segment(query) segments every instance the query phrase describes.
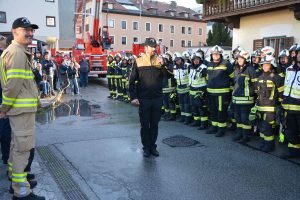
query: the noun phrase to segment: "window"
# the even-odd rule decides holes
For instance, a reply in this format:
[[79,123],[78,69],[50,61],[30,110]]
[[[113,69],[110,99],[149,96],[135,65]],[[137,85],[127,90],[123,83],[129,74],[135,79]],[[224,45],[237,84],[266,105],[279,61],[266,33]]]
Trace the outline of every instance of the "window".
[[175,27],[176,26],[172,25],[170,27],[170,33],[175,33]]
[[139,25],[138,22],[133,22],[133,30],[138,30],[139,29]]
[[113,9],[114,8],[114,4],[112,3],[108,3],[107,5],[108,9]]
[[159,24],[159,28],[158,26],[159,32],[163,32],[163,24]]
[[121,39],[121,41],[122,45],[126,45],[127,43],[127,37],[123,36]]
[[86,13],[91,14],[91,8],[90,8],[86,10]]
[[174,40],[170,40],[170,47],[174,47]]
[[171,17],[172,16],[175,16],[175,12],[170,12]]
[[182,40],[181,43],[181,47],[185,47],[185,40]]
[[133,43],[138,43],[138,37],[133,37]]
[[192,34],[192,28],[190,27],[188,27],[188,34]]
[[182,27],[182,34],[185,34],[186,32],[185,27]]
[[115,28],[115,20],[113,19],[109,19],[109,20],[108,24],[109,28]]
[[202,35],[202,28],[199,28],[198,31],[198,35]]
[[185,13],[184,16],[185,18],[189,18],[189,13]]
[[55,27],[56,26],[55,17],[53,16],[46,16],[46,26],[51,27]]
[[109,36],[111,40],[111,44],[115,44],[115,36],[109,35],[111,36]]
[[0,23],[6,23],[6,12],[0,11]]
[[125,21],[121,21],[121,28],[123,29],[127,29],[127,22]]
[[145,26],[146,31],[151,31],[151,23],[147,22]]
[[192,46],[192,41],[188,41],[188,42],[187,46],[190,47]]

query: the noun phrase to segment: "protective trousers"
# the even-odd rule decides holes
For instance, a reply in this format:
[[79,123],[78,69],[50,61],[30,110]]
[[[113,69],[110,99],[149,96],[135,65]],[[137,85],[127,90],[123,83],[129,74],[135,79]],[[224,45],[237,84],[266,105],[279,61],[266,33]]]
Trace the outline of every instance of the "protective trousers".
[[114,75],[107,75],[108,80],[108,84],[109,92],[111,97],[115,97],[116,95],[116,88],[115,79]]
[[258,127],[260,131],[260,136],[262,140],[263,144],[261,145],[266,146],[274,146],[275,141],[275,137],[276,119],[276,113],[274,112],[266,112],[260,111],[258,114],[259,119],[258,126]]
[[[35,113],[24,113],[19,115],[13,116],[9,116],[10,123],[12,130],[11,150],[9,160],[12,170],[12,186],[14,190],[14,196],[19,197],[25,197],[31,193],[30,186],[27,180],[27,174],[26,170],[28,170],[28,166],[30,156],[33,160],[33,155],[35,144]],[[32,154],[32,156],[29,155]]]
[[291,112],[287,111],[286,120],[286,137],[288,142],[288,146],[289,154],[296,157],[300,157],[300,113],[298,112]]
[[191,119],[192,115],[191,113],[191,109],[189,93],[187,91],[186,93],[178,94],[179,99],[179,103],[181,115],[181,118],[184,118],[186,121]]
[[128,95],[128,82],[126,78],[122,78],[122,84],[123,98],[126,100],[128,100],[129,96]]
[[115,78],[117,90],[117,96],[119,97],[123,97],[122,81],[122,75],[116,75]]
[[171,102],[170,99],[170,94],[172,93],[167,92],[165,93],[163,93],[163,101],[164,113],[166,113],[172,115],[176,115],[176,108],[175,103]]
[[252,127],[249,123],[249,116],[251,109],[254,106],[252,105],[247,105],[235,104],[234,107],[234,117],[236,121],[236,132],[240,134],[244,137],[249,137],[252,131]]
[[227,111],[229,103],[230,95],[214,95],[208,94],[208,100],[210,116],[211,125],[219,130],[225,130],[227,126],[228,117],[227,116]]
[[157,146],[156,142],[158,135],[158,124],[160,120],[161,116],[161,114],[162,98],[157,98],[153,99],[139,99],[140,104],[139,107],[139,113],[141,128],[140,132],[142,145],[144,150],[151,150],[151,149],[155,150]]
[[9,120],[8,118],[4,119],[0,119],[0,134],[1,150],[3,163],[6,164],[8,161],[10,149],[11,135],[11,129],[10,125]]
[[202,124],[207,124],[208,122],[208,115],[207,104],[204,97],[201,98],[196,96],[196,94],[191,94],[190,92],[190,100],[192,111],[193,120],[195,121],[199,121]]

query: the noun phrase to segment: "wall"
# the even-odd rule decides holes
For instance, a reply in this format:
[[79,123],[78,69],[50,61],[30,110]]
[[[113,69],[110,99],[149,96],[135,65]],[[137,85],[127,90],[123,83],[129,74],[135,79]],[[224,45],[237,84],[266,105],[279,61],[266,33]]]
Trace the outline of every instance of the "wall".
[[233,47],[240,46],[246,50],[251,52],[253,49],[253,40],[257,39],[261,39],[265,37],[284,36],[290,37],[293,36],[294,38],[294,43],[300,43],[300,21],[297,21],[294,17],[294,13],[288,9],[283,10],[270,12],[267,13],[241,17],[240,22],[240,29],[233,29]]

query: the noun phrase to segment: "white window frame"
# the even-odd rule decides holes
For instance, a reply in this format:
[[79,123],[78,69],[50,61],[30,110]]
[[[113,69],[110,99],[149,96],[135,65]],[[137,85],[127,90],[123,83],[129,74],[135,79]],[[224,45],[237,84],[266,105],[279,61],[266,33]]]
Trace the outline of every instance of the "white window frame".
[[[199,27],[198,30],[198,35],[200,35],[204,34],[203,33],[203,29]],[[201,30],[201,34],[200,34],[200,30]]]
[[[140,25],[138,21],[133,21],[132,24],[132,30],[137,31],[140,29]],[[134,29],[134,23],[137,23],[137,29]]]
[[[181,40],[181,45],[179,46],[183,47],[186,47],[186,40]],[[184,41],[184,46],[182,45],[182,41]]]
[[[108,21],[108,25],[110,29],[115,29],[116,24],[115,23],[115,19],[109,19]],[[113,25],[115,26],[111,27],[110,26],[110,20],[113,21]]]
[[[121,36],[121,45],[127,45],[128,41],[127,40],[127,36]],[[123,44],[123,43],[122,39],[125,38],[126,38],[126,44]]]
[[[145,31],[149,32],[151,32],[151,28],[152,26],[151,22],[145,22]],[[148,31],[147,28],[147,24],[150,24],[150,30]]]
[[[186,27],[184,26],[181,26],[181,34],[184,34],[184,36],[187,32]],[[185,33],[183,33],[182,28],[184,27]]]
[[[121,25],[121,30],[127,30],[128,25],[127,20],[121,20],[120,27]],[[126,27],[127,28],[123,29],[122,24],[122,22],[126,22]]]
[[[133,38],[133,43],[139,43],[139,37],[135,36]],[[134,38],[137,38],[137,42],[134,41]]]
[[113,37],[114,39],[113,38],[113,43],[111,45],[117,44],[116,43],[116,39],[115,35],[109,35],[109,37]]
[[[176,26],[174,25],[170,25],[170,34],[171,34],[175,34],[176,30]],[[171,30],[171,26],[175,27],[174,28],[174,32],[172,33]]]
[[[192,28],[193,27],[189,26],[187,28],[187,34],[191,35],[192,33]],[[189,34],[189,27],[191,31]]]
[[[164,24],[159,23],[158,26],[158,32],[163,33],[164,31]],[[159,30],[160,25],[162,25],[162,31]]]
[[[169,44],[171,48],[174,47],[174,39],[170,39],[170,44]],[[171,41],[173,41],[172,44],[171,46]]]
[[[191,47],[192,47],[192,40],[188,40],[187,43],[187,47]],[[189,42],[190,42],[190,46],[189,46]]]
[[[49,27],[56,27],[56,17],[54,16],[46,16],[46,26]],[[52,25],[53,24],[48,24],[48,19],[54,19],[54,24]]]

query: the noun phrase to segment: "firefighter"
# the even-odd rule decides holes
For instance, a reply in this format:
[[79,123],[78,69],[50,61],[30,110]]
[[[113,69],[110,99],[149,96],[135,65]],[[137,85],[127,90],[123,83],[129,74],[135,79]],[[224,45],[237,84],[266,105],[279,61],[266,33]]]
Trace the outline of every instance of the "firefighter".
[[124,56],[122,60],[122,62],[120,66],[122,70],[122,89],[123,99],[126,103],[128,101],[129,103],[128,99],[127,88],[128,88],[127,79],[127,72],[129,63],[127,62],[129,62],[129,58],[126,56]]
[[204,55],[199,52],[192,54],[191,61],[191,65],[189,75],[189,82],[190,90],[189,92],[191,105],[192,107],[193,122],[190,126],[200,126],[198,130],[204,130],[208,128],[208,115],[206,99],[207,89],[206,91],[207,79],[207,66],[203,63],[204,57],[202,56]]
[[2,63],[0,66],[1,80],[1,84],[3,88],[2,95],[3,99],[0,111],[0,118],[4,118],[8,116],[12,131],[11,149],[9,159],[10,167],[12,170],[12,188],[14,192],[13,200],[23,199],[34,200],[43,200],[46,198],[33,194],[30,187],[33,187],[27,179],[26,167],[28,164],[30,157],[30,153],[35,146],[35,114],[37,110],[38,94],[37,87],[34,80],[34,76],[32,72],[33,64],[31,59],[31,53],[26,50],[27,47],[32,41],[34,30],[39,28],[36,24],[31,24],[27,18],[23,17],[15,20],[12,25],[12,31],[14,39],[8,47],[3,53],[1,57]]
[[289,50],[289,54],[291,62],[292,65],[296,64],[296,51],[298,44],[295,44],[291,46]]
[[132,68],[136,61],[136,57],[137,56],[133,55],[129,57],[127,68],[126,73],[126,83],[127,99],[124,101],[127,103],[131,102],[130,101],[129,85],[129,79],[132,69]]
[[185,125],[188,125],[191,121],[192,117],[190,105],[189,92],[189,65],[184,63],[184,60],[179,52],[177,52],[173,54],[174,68],[173,67],[174,78],[176,79],[177,87],[176,89],[178,94],[180,110],[180,118],[177,120],[180,122],[184,122]]
[[296,49],[296,63],[287,68],[285,81],[284,86],[283,102],[283,106],[286,112],[286,129],[285,133],[288,144],[288,153],[282,155],[282,158],[289,158],[300,157],[300,95],[299,91],[300,79],[300,44]]
[[181,54],[184,61],[184,64],[188,64],[186,65],[191,64],[190,55],[188,51],[183,51],[182,54]]
[[242,50],[243,49],[239,46],[238,46],[232,50],[232,59],[231,63],[234,67],[236,65],[237,61],[237,57]]
[[252,130],[252,126],[249,123],[248,117],[250,113],[250,111],[254,104],[255,82],[257,79],[256,73],[254,67],[250,65],[248,61],[250,56],[248,52],[241,50],[239,54],[236,57],[237,60],[234,73],[234,86],[232,98],[233,107],[234,113],[234,117],[236,121],[236,129],[235,134],[233,138],[232,137],[233,141],[237,141],[241,140],[241,143],[247,143],[250,139],[250,135]]
[[121,65],[122,61],[122,57],[120,53],[117,53],[114,58],[115,62],[115,78],[117,93],[117,98],[115,99],[119,100],[123,100],[122,83],[122,70]]
[[107,97],[112,99],[116,98],[116,92],[115,75],[115,63],[114,58],[112,54],[109,54],[107,57],[107,72],[108,86],[110,95]]
[[223,49],[217,45],[210,49],[211,57],[211,62],[209,62],[207,67],[208,73],[208,80],[207,87],[210,116],[211,125],[210,129],[205,133],[212,134],[216,133],[215,137],[221,137],[225,135],[228,120],[227,116],[227,112],[228,106],[231,96],[231,90],[230,88],[232,84],[234,72],[232,65],[228,62],[224,60],[222,55],[223,53]]
[[289,51],[286,49],[285,49],[281,51],[278,56],[278,61],[279,65],[278,68],[279,66],[281,70],[285,75],[286,71],[286,70],[291,64],[289,60]]
[[258,125],[260,133],[261,140],[261,144],[260,149],[265,152],[269,152],[274,150],[275,146],[276,121],[276,107],[279,106],[282,100],[283,86],[283,80],[276,72],[275,68],[277,67],[275,62],[275,58],[270,54],[262,58],[261,62],[263,69],[263,74],[258,77],[257,84],[257,91],[258,97],[256,103],[256,108],[257,106],[259,120]]
[[163,81],[163,100],[164,114],[162,117],[166,120],[170,120],[172,121],[176,119],[176,109],[175,102],[170,99],[176,90],[176,81],[173,74],[173,69],[174,65],[173,64],[171,55],[166,53],[162,55],[165,64],[169,73],[168,74],[164,74]]

